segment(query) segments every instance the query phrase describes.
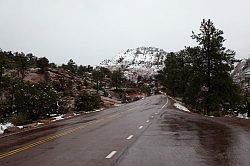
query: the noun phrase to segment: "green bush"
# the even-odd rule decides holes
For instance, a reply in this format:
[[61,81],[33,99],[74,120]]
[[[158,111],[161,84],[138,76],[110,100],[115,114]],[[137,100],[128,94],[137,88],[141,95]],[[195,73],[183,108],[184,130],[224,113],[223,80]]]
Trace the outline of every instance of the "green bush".
[[85,92],[83,93],[76,98],[75,103],[75,111],[78,112],[85,111],[83,112],[94,111],[92,110],[97,109],[99,108],[101,103],[101,99],[99,95],[92,95]]
[[12,124],[16,125],[17,126],[25,125],[26,124],[30,122],[28,115],[25,113],[18,113],[20,114],[15,114],[12,116],[10,120]]

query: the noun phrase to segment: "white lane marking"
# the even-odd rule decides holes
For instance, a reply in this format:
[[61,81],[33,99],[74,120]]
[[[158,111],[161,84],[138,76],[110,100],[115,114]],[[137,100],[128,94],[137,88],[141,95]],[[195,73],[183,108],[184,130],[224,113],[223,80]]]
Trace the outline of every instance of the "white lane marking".
[[142,126],[141,126],[137,129],[142,129],[144,127]]
[[112,151],[107,157],[106,155],[106,159],[109,159],[113,157],[117,152],[118,151]]
[[167,103],[166,101],[165,105],[162,106],[161,110],[167,105],[169,100],[168,99],[167,97]]
[[157,115],[158,113],[159,112],[154,113]]
[[130,140],[132,138],[133,138],[134,135],[131,135],[125,139]]
[[151,116],[151,118],[154,118],[154,116]]
[[149,121],[150,120],[145,121],[148,123]]

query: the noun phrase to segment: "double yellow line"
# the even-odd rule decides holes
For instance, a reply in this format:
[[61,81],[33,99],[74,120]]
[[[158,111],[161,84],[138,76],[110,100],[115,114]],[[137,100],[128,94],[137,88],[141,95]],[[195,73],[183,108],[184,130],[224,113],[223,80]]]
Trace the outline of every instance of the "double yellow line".
[[0,159],[2,159],[4,158],[12,155],[23,151],[39,145],[55,139],[69,134],[77,131],[81,129],[85,128],[90,125],[99,123],[100,122],[106,119],[112,118],[117,116],[121,114],[115,114],[117,115],[108,116],[108,117],[93,121],[85,123],[84,125],[79,126],[79,127],[68,130],[55,135],[53,135],[49,137],[44,138],[38,141],[24,146],[8,152],[1,154],[0,155]]
[[130,110],[123,111],[119,113],[107,116],[95,121],[88,122],[76,128],[71,129],[48,137],[46,137],[38,141],[24,146],[10,151],[2,154],[0,154],[0,159],[2,159],[15,154],[31,148],[39,145],[53,140],[77,131],[93,124],[96,124],[102,121],[109,119],[114,118],[126,112],[130,112],[136,108],[135,106],[134,108],[128,109]]
[[36,146],[47,142],[63,136],[67,135],[76,131],[84,128],[92,124],[95,124],[105,119],[99,119],[101,120],[97,120],[90,122],[88,122],[83,125],[73,129],[68,130],[58,134],[48,137],[42,139],[36,142],[29,144],[17,149],[9,151],[9,152],[1,154],[0,157],[0,159],[3,159],[4,158],[12,155],[23,151],[31,148]]

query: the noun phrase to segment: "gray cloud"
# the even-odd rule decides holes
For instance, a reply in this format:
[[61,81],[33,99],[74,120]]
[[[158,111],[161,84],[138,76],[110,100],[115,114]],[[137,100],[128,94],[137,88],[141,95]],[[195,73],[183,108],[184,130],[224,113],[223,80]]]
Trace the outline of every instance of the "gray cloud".
[[250,51],[249,38],[250,40],[250,24],[249,20],[250,12],[249,8],[250,4],[248,0],[179,0],[75,0],[0,0],[0,48],[7,50],[31,52],[40,57],[44,56],[48,57],[51,61],[58,63],[65,63],[71,58],[79,64],[97,64],[104,59],[111,58],[116,55],[119,51],[129,48],[134,48],[140,46],[153,46],[161,48],[167,51],[177,51],[185,47],[196,43],[190,37],[192,30],[198,32],[200,24],[203,18],[207,19],[210,18],[215,23],[216,27],[223,30],[225,34],[226,41],[225,46],[236,51],[238,58],[247,58]]

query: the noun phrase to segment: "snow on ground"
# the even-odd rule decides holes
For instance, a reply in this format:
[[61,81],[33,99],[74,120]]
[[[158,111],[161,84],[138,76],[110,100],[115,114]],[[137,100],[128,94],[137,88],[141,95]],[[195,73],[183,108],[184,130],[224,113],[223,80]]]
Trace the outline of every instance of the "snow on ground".
[[102,111],[103,109],[98,110],[100,109],[95,109],[97,110],[85,112],[85,114],[93,113]]
[[40,123],[39,121],[36,125],[36,126],[43,125],[45,123]]
[[246,119],[250,119],[250,118],[249,118],[247,113],[243,114],[238,113],[238,116],[236,117]]
[[56,118],[53,120],[51,121],[56,121],[64,119],[63,116],[65,115],[60,115],[52,118]]
[[14,126],[14,125],[8,122],[9,123],[1,124],[0,125],[0,134],[3,134],[5,129],[9,128]]
[[15,126],[19,128],[19,129],[23,129],[25,127],[23,126]]
[[114,104],[115,107],[119,107],[125,104]]
[[178,109],[186,112],[190,112],[187,108],[179,103],[174,103],[174,106]]
[[[14,126],[12,123],[8,122],[3,124],[0,123],[0,134],[3,134],[5,129],[7,129],[11,127],[15,127]],[[60,120],[65,119],[64,117],[65,115],[50,114],[52,115],[49,115],[55,119],[51,120],[54,121],[52,122]],[[86,114],[91,113],[99,112],[103,110],[105,108],[100,108],[102,109],[98,109],[93,111],[86,112]],[[36,125],[37,126],[45,124],[43,123],[39,123],[39,121]],[[21,129],[22,129],[25,127],[23,126],[15,126]],[[81,114],[77,114],[75,112],[73,116],[79,116]],[[68,118],[72,117],[72,116],[68,116],[70,117],[66,117]]]
[[59,114],[50,114],[50,117],[54,117],[58,115]]

